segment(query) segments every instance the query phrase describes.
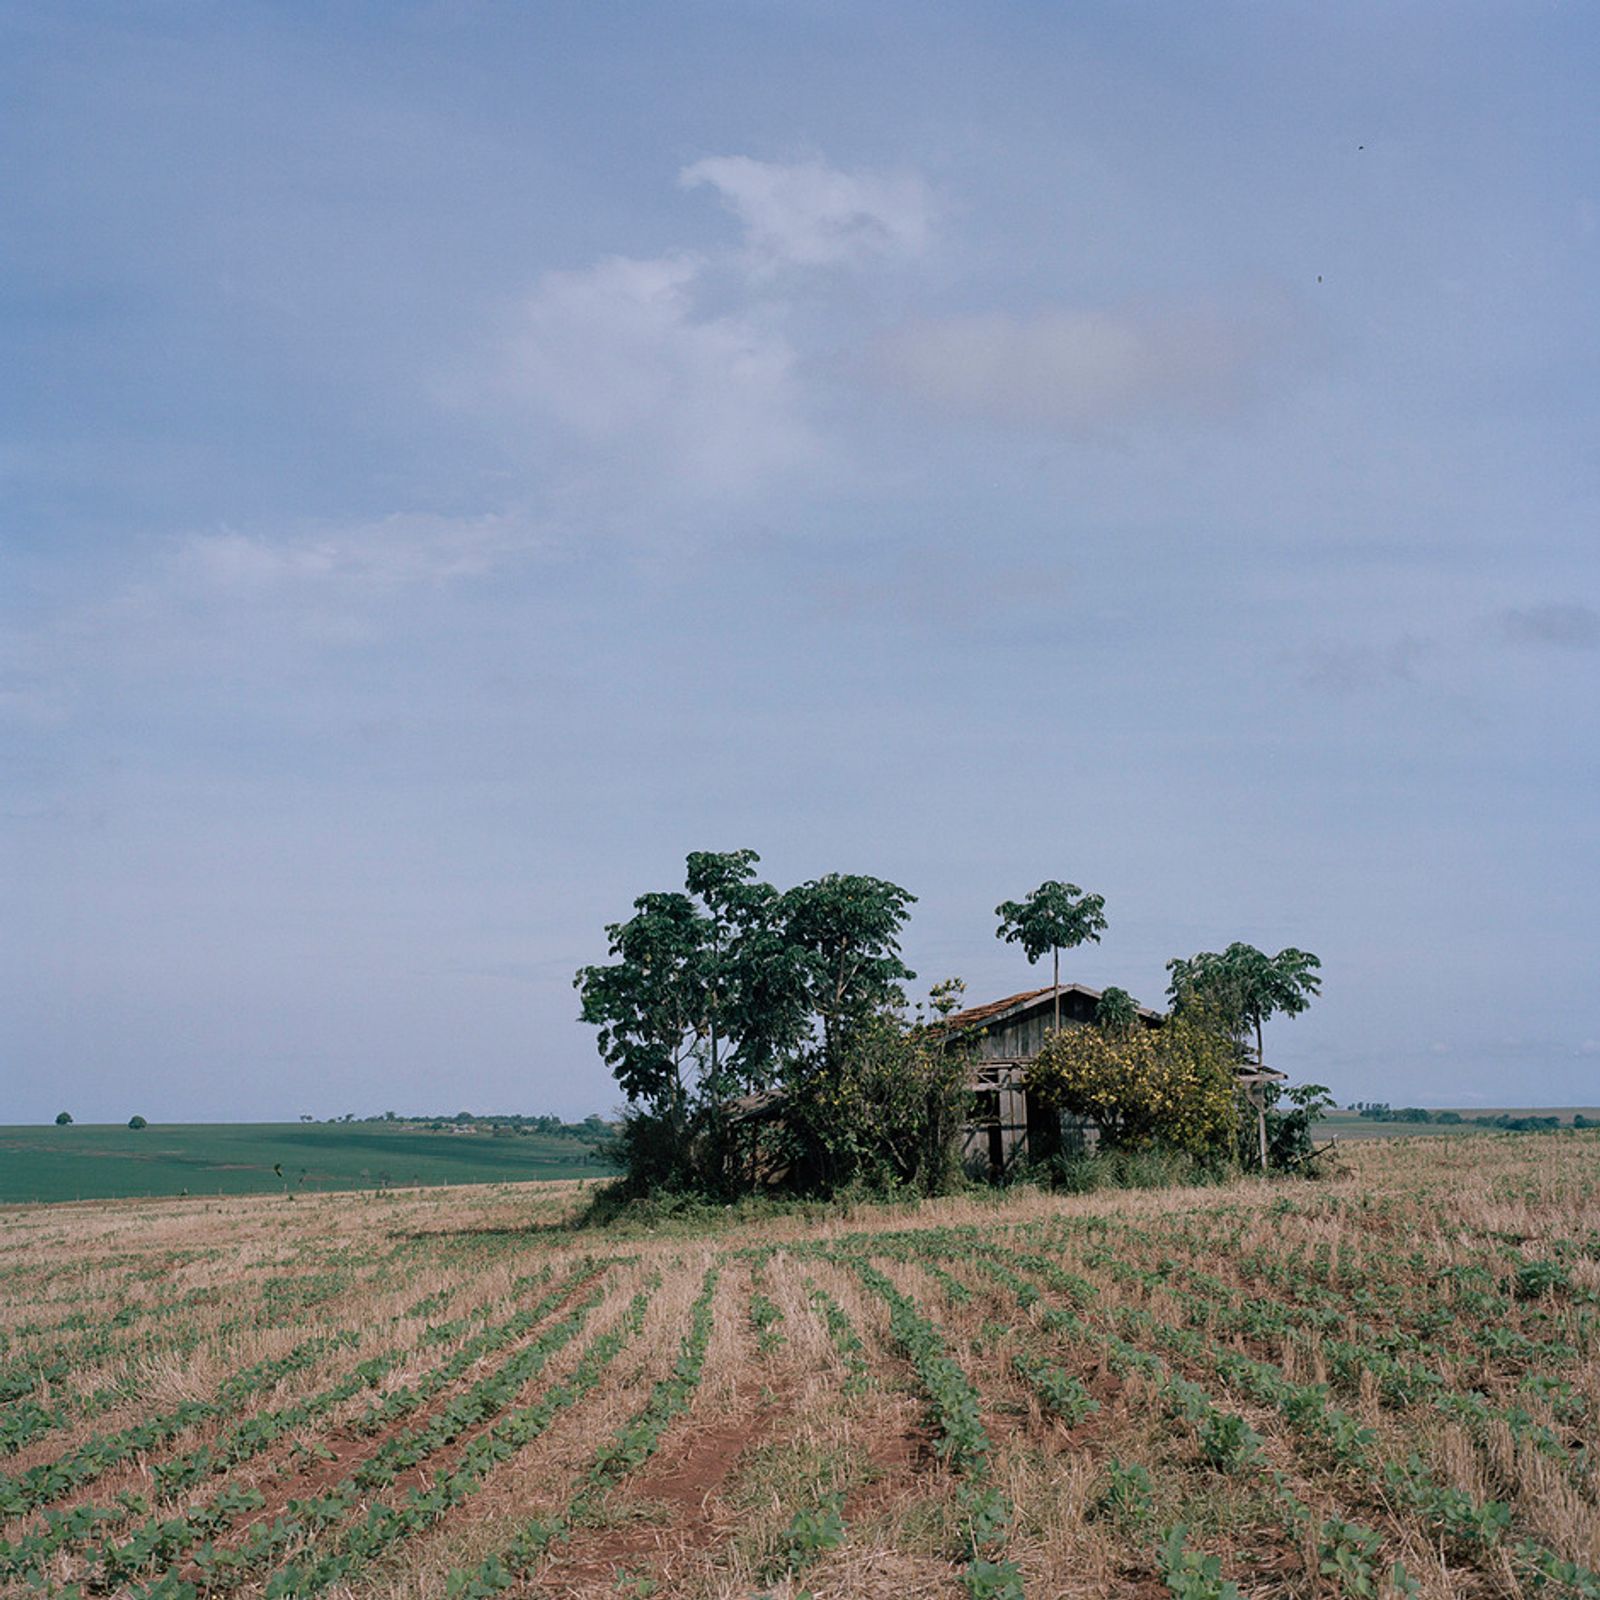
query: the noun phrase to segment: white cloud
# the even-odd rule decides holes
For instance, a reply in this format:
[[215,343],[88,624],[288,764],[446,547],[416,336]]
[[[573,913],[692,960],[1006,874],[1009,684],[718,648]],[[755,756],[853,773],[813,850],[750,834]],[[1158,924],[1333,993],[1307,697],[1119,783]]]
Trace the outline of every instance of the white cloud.
[[415,584],[432,584],[487,574],[502,556],[526,543],[528,537],[507,519],[495,515],[465,520],[409,513],[348,527],[276,539],[229,531],[189,536],[178,548],[178,573],[199,587],[240,596],[295,587],[381,592]]
[[779,327],[782,307],[757,303],[721,314],[701,314],[694,301],[708,264],[692,254],[651,259],[607,258],[586,271],[548,273],[520,308],[506,354],[506,388],[525,405],[594,444],[617,444],[627,452],[626,472],[646,467],[680,486],[713,493],[740,490],[813,454],[813,436],[801,416],[793,350]]
[[1249,370],[1261,347],[1260,335],[1240,323],[1201,314],[1167,315],[1052,309],[1029,317],[996,313],[917,323],[879,341],[876,353],[878,371],[891,384],[938,411],[1029,426],[1074,429],[1119,422],[1144,413],[1204,414],[1234,408],[1248,390]]
[[932,201],[925,184],[916,175],[846,172],[816,160],[789,164],[765,162],[742,156],[708,157],[683,169],[679,181],[686,187],[711,186],[744,225],[748,255],[759,267],[852,265],[875,257],[918,256],[926,249],[932,229]]

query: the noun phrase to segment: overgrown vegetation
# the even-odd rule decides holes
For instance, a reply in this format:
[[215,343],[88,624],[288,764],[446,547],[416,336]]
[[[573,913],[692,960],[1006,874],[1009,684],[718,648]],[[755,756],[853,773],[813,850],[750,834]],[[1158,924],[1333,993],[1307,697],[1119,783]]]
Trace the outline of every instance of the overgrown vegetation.
[[617,1148],[628,1191],[639,1196],[683,1190],[727,1198],[775,1183],[804,1193],[910,1185],[928,1194],[942,1191],[953,1174],[948,1154],[965,1102],[959,1064],[905,1017],[904,983],[915,976],[900,958],[899,935],[914,897],[891,882],[865,876],[832,874],[784,891],[755,878],[755,851],[690,854],[684,892],[649,893],[636,899],[633,917],[606,929],[612,962],[583,968],[576,977],[584,1019],[598,1026],[600,1048],[629,1102]]
[[[802,1194],[945,1192],[962,1178],[954,1152],[972,1111],[970,1037],[908,1015],[899,938],[915,897],[885,879],[833,873],[784,891],[757,877],[754,850],[689,855],[683,889],[638,896],[630,918],[606,927],[610,962],[583,967],[576,976],[583,1019],[597,1026],[599,1046],[628,1102],[615,1148],[625,1198],[695,1195],[726,1202],[764,1188]],[[1029,1096],[1096,1128],[1104,1158],[1161,1152],[1208,1173],[1233,1163],[1241,1140],[1238,1067],[1259,1056],[1263,1021],[1303,1011],[1319,987],[1317,957],[1291,948],[1273,957],[1239,943],[1171,963],[1174,1015],[1163,1020],[1114,987],[1101,994],[1093,1028],[1060,1028],[1059,952],[1098,939],[1106,926],[1103,897],[1050,879],[1020,900],[999,903],[997,936],[1021,946],[1030,963],[1052,955],[1055,1031],[1027,1081]],[[1324,1090],[1280,1099],[1268,1088],[1266,1157],[1280,1167],[1304,1158]],[[934,1011],[948,1013],[961,986],[953,979],[934,990]],[[996,1172],[1010,1165],[1009,1157],[990,1157]]]
[[1029,1095],[1095,1127],[1105,1152],[1179,1151],[1203,1164],[1225,1164],[1232,1159],[1239,1121],[1233,1066],[1237,1058],[1230,1039],[1206,1019],[1182,1014],[1161,1028],[1081,1027],[1052,1034],[1030,1068],[1027,1083]]

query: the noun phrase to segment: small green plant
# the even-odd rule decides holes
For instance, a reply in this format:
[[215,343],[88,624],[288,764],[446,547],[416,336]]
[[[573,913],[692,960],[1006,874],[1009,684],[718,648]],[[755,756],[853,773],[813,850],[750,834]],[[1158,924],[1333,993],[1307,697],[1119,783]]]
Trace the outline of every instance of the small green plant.
[[1014,1371],[1036,1392],[1043,1406],[1071,1427],[1100,1409],[1099,1404],[1088,1392],[1080,1380],[1071,1376],[1061,1367],[1037,1361],[1019,1353],[1013,1360]]
[[834,1496],[814,1507],[803,1508],[795,1513],[784,1535],[786,1569],[791,1572],[798,1571],[826,1552],[834,1549],[843,1543],[846,1533],[839,1497]]
[[1376,1566],[1381,1547],[1380,1536],[1372,1530],[1330,1516],[1322,1525],[1319,1543],[1320,1570],[1323,1575],[1337,1579],[1342,1593],[1360,1600],[1371,1600],[1379,1594]]
[[957,1506],[961,1519],[965,1551],[972,1559],[1000,1544],[1009,1528],[1013,1515],[1011,1502],[999,1490],[988,1484],[963,1483],[957,1493]]
[[1568,1270],[1556,1261],[1534,1260],[1524,1264],[1516,1271],[1514,1291],[1518,1300],[1537,1299],[1554,1290],[1565,1290],[1571,1288],[1571,1278]]
[[1222,1578],[1220,1557],[1186,1550],[1185,1543],[1188,1531],[1186,1524],[1177,1524],[1170,1531],[1162,1549],[1160,1558],[1163,1578],[1175,1600],[1242,1600],[1241,1592],[1233,1582]]
[[1137,1463],[1124,1463],[1113,1455],[1107,1463],[1107,1484],[1096,1502],[1096,1509],[1124,1524],[1136,1526],[1148,1520],[1153,1510],[1153,1484],[1148,1469]]
[[1234,1472],[1253,1464],[1259,1456],[1260,1438],[1241,1417],[1234,1413],[1213,1412],[1202,1421],[1198,1434],[1201,1453],[1207,1463],[1223,1471]]
[[1024,1600],[1024,1591],[1020,1569],[1010,1560],[993,1561],[985,1559],[979,1559],[972,1562],[962,1574],[962,1581],[970,1600]]

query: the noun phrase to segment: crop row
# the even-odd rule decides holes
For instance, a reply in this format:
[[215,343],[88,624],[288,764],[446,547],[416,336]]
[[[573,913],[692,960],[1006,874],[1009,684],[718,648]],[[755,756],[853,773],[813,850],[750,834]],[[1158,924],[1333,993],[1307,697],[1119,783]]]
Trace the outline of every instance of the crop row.
[[[1279,1411],[1291,1425],[1293,1439],[1312,1439],[1337,1466],[1351,1470],[1376,1498],[1406,1507],[1431,1533],[1483,1558],[1500,1549],[1512,1526],[1512,1509],[1501,1502],[1477,1502],[1462,1491],[1440,1481],[1417,1451],[1400,1460],[1384,1459],[1376,1433],[1354,1415],[1330,1404],[1327,1385],[1294,1383],[1277,1367],[1216,1345],[1194,1330],[1176,1327],[1137,1307],[1118,1307],[1109,1316],[1152,1343],[1166,1346],[1260,1402]],[[1525,1536],[1512,1550],[1514,1562],[1533,1585],[1546,1584],[1586,1599],[1600,1595],[1600,1578],[1563,1558],[1536,1539]],[[1105,1327],[1095,1328],[1074,1311],[1048,1307],[1039,1314],[1047,1326],[1081,1339],[1098,1340],[1120,1360],[1144,1367],[1152,1357]]]
[[[691,1310],[689,1331],[682,1337],[673,1370],[653,1386],[644,1406],[594,1455],[580,1489],[565,1510],[551,1517],[530,1519],[503,1549],[471,1567],[455,1569],[448,1574],[445,1592],[454,1600],[478,1600],[501,1592],[532,1571],[551,1546],[564,1539],[587,1519],[605,1491],[652,1456],[669,1424],[687,1409],[700,1381],[713,1327],[712,1305],[720,1272],[716,1264],[708,1268]],[[581,1376],[585,1386],[592,1386],[594,1377],[585,1371]],[[644,1314],[642,1305],[636,1308],[635,1329]]]
[[[597,1287],[562,1320],[528,1343],[517,1344],[575,1291],[603,1274],[606,1267],[587,1262],[545,1297],[471,1343],[412,1388],[394,1391],[403,1398],[403,1410],[380,1407],[385,1419],[417,1409],[478,1361],[513,1344],[517,1347],[495,1371],[452,1398],[422,1426],[394,1433],[369,1457],[331,1489],[313,1497],[289,1501],[283,1515],[268,1523],[253,1523],[243,1543],[220,1549],[213,1543],[219,1526],[206,1525],[193,1563],[211,1591],[227,1591],[301,1541],[337,1524],[370,1490],[381,1489],[485,1419],[497,1415],[553,1354],[577,1334],[602,1295]],[[141,1539],[94,1553],[108,1582],[172,1559],[195,1542],[179,1524],[150,1551]],[[182,1580],[171,1570],[149,1588],[152,1594],[167,1596],[185,1593]],[[286,1594],[303,1592],[276,1574],[267,1581]],[[214,1521],[216,1504],[206,1508],[206,1523]]]
[[146,1452],[200,1422],[225,1415],[250,1394],[273,1387],[285,1377],[316,1364],[332,1351],[357,1344],[359,1335],[347,1330],[308,1340],[281,1357],[261,1361],[223,1381],[212,1400],[184,1402],[165,1413],[107,1436],[95,1436],[63,1457],[37,1465],[15,1475],[0,1474],[0,1514],[23,1514],[90,1482],[118,1464]]
[[[118,1569],[125,1567],[142,1544],[147,1552],[139,1564],[155,1560],[160,1550],[175,1552],[223,1530],[248,1509],[229,1488],[206,1506],[192,1507],[181,1517],[154,1517],[145,1497],[124,1494],[111,1506],[80,1506],[64,1513],[46,1510],[44,1527],[9,1544],[0,1541],[0,1576],[37,1571],[44,1558],[93,1534],[104,1535],[140,1517],[145,1520],[123,1546],[102,1544],[95,1557]],[[375,1383],[401,1356],[392,1350],[361,1362],[331,1387],[280,1410],[246,1416],[211,1443],[151,1466],[151,1475],[160,1490],[169,1494],[231,1469]],[[369,1431],[421,1405],[477,1362],[525,1334],[604,1266],[587,1261],[534,1306],[522,1309],[505,1322],[481,1332],[412,1385],[396,1389],[364,1413],[357,1426]],[[521,1281],[530,1288],[545,1280],[546,1275]]]

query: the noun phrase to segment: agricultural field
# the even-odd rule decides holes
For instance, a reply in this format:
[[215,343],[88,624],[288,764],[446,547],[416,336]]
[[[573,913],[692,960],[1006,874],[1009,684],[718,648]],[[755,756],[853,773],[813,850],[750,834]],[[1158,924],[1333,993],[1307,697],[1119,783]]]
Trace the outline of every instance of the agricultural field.
[[[1450,1137],[1479,1134],[1485,1131],[1468,1120],[1455,1123],[1404,1123],[1372,1120],[1345,1109],[1333,1109],[1316,1124],[1315,1136],[1319,1143],[1333,1138],[1341,1142],[1354,1139],[1445,1136]],[[1554,1117],[1570,1127],[1575,1116],[1584,1116],[1592,1122],[1600,1122],[1600,1108],[1590,1107],[1469,1108],[1459,1112],[1464,1119],[1507,1117]]]
[[535,1133],[497,1137],[487,1129],[434,1129],[407,1123],[359,1122],[351,1123],[152,1124],[136,1131],[123,1125],[0,1126],[0,1203],[159,1196],[268,1194],[296,1191],[605,1176],[611,1168],[590,1155],[591,1146],[577,1140]]
[[839,1214],[602,1231],[572,1226],[584,1191],[562,1184],[10,1208],[0,1219],[0,1591],[148,1597],[430,1596],[955,1597],[1600,1597],[1600,1134],[1570,1132],[1354,1145],[1331,1180],[1068,1197],[1025,1191]]

